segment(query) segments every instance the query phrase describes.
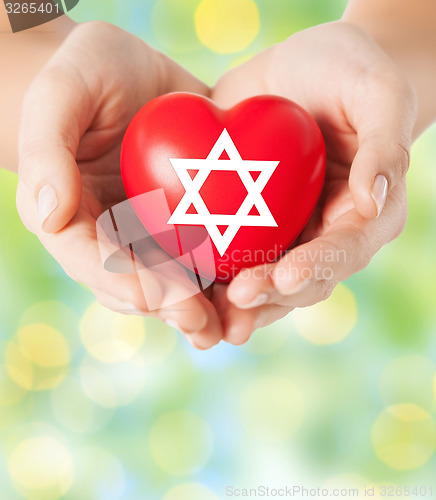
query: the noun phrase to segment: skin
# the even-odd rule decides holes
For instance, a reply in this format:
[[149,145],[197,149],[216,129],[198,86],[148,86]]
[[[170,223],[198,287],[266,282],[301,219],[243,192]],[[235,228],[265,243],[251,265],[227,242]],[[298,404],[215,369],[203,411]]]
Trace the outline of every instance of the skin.
[[[21,75],[22,88],[26,88],[41,65],[54,55],[32,83],[24,98],[17,92],[11,96],[10,111],[23,109],[19,148],[19,181],[17,205],[22,220],[73,279],[88,285],[101,303],[112,309],[131,314],[151,314],[176,323],[194,347],[209,348],[223,339],[234,344],[244,343],[256,328],[277,320],[295,307],[303,307],[327,298],[337,283],[366,266],[375,252],[401,232],[406,220],[407,208],[405,180],[418,103],[418,119],[415,136],[434,119],[424,101],[429,98],[415,79],[408,77],[409,68],[400,56],[402,49],[384,51],[379,47],[396,47],[399,31],[394,26],[385,40],[377,39],[379,45],[367,34],[383,3],[355,0],[345,14],[346,20],[306,30],[259,54],[250,61],[225,74],[211,90],[170,60],[133,36],[105,23],[88,23],[78,26],[62,18],[48,24],[56,34],[45,46],[45,52],[33,42],[34,64]],[[148,312],[138,275],[109,273],[103,269],[96,239],[95,220],[105,209],[125,199],[119,174],[119,149],[125,128],[137,110],[150,99],[168,91],[189,91],[212,96],[222,107],[228,107],[247,97],[261,93],[278,94],[293,99],[311,112],[322,128],[326,141],[328,156],[326,185],[317,210],[294,250],[275,264],[243,272],[229,286],[217,285],[173,308]],[[37,215],[38,192],[47,184],[55,188],[59,205],[41,225]],[[175,286],[167,277],[142,269],[140,278],[164,298]],[[388,186],[387,198],[376,203],[371,194],[375,178],[380,174],[386,177]],[[308,257],[320,249],[345,252],[346,259],[328,263]],[[0,162],[14,171],[17,163],[13,146],[1,150]],[[327,280],[316,278],[327,266],[332,273]],[[374,4],[363,15],[359,10],[365,2]],[[13,50],[0,43],[1,57]],[[12,55],[24,58],[24,45]],[[368,26],[358,26],[354,18],[366,20]],[[313,271],[310,279],[304,281],[308,266]],[[409,48],[411,53],[417,53],[422,47]],[[12,132],[10,145],[17,144]],[[427,68],[424,63],[420,73],[426,74]],[[259,296],[268,302],[260,306]],[[322,270],[315,274],[315,265]],[[7,119],[1,125],[7,129]]]
[[434,83],[436,79],[436,37],[435,33],[436,13],[436,3],[432,0],[421,0],[417,3],[410,0],[398,2],[394,0],[350,0],[344,13],[343,20],[359,27],[374,39],[397,66],[405,77],[415,89],[418,99],[418,112],[414,132],[414,139],[436,120],[436,101],[434,97]]
[[[104,211],[126,199],[121,179],[119,162],[121,143],[126,128],[136,112],[148,101],[164,93],[183,90],[208,95],[208,88],[173,62],[135,37],[109,24],[97,22],[83,24],[76,27],[32,83],[24,98],[19,145],[19,183],[17,193],[17,208],[26,227],[35,234],[73,280],[86,284],[102,304],[111,309],[129,314],[146,314],[147,306],[138,274],[113,273],[104,269],[99,250],[96,231],[96,220]],[[175,324],[192,337],[198,337],[198,347],[209,347],[222,339],[222,330],[219,318],[212,304],[200,293],[178,304],[176,308],[161,308],[150,314]],[[141,267],[141,278],[156,295],[161,295],[162,304],[167,295],[174,292],[170,279]],[[37,204],[39,191],[48,184],[55,190],[58,206],[42,223],[38,218]]]
[[[246,63],[223,76],[214,88],[213,97],[220,106],[229,107],[243,99],[259,93],[278,94],[299,103],[315,117],[323,133],[327,153],[326,180],[322,196],[312,219],[299,238],[299,245],[275,264],[249,269],[235,277],[228,287],[227,297],[235,306],[248,309],[265,324],[275,321],[296,307],[305,307],[326,299],[338,283],[366,266],[378,250],[401,233],[407,218],[407,206],[405,176],[409,162],[409,153],[416,110],[416,98],[412,87],[383,52],[361,29],[344,22],[336,22],[316,27],[296,34],[283,43],[266,50]],[[381,173],[388,181],[388,195],[382,211],[379,215],[371,191],[374,180]],[[233,343],[242,343],[248,339],[249,333],[240,329],[234,332]],[[323,255],[336,255],[337,259],[327,262]],[[258,307],[259,298],[268,302]]]

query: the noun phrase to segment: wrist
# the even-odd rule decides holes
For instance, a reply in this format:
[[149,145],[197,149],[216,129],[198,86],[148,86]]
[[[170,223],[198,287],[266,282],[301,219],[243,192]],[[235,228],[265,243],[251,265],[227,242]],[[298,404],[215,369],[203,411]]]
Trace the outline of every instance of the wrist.
[[0,79],[0,108],[2,112],[0,116],[0,136],[2,140],[2,148],[0,152],[0,167],[13,171],[17,171],[17,141],[21,108],[23,97],[31,82],[77,24],[64,15],[44,25],[16,33],[9,32],[10,28],[5,10],[0,9],[0,24],[6,31],[0,39],[0,67],[4,70]]
[[[414,89],[417,97],[418,105],[418,114],[413,134],[414,140],[429,126],[436,121],[436,103],[434,99],[434,86],[436,82],[436,65],[434,61],[434,54],[436,50],[436,36],[434,36],[434,28],[429,26],[428,21],[422,22],[407,17],[407,9],[409,2],[404,2],[403,8],[389,9],[390,0],[377,4],[378,8],[374,7],[372,0],[366,0],[368,4],[364,4],[359,0],[350,2],[341,20],[362,29],[396,65],[399,70]],[[424,13],[420,12],[421,18]]]

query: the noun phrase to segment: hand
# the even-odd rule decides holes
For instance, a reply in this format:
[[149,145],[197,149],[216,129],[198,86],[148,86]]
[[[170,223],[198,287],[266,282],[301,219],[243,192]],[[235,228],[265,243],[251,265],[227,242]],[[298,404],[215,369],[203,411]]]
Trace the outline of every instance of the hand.
[[[168,278],[143,268],[141,282],[137,274],[116,274],[105,270],[100,255],[96,233],[96,221],[102,212],[126,198],[121,181],[119,160],[121,143],[125,131],[132,117],[147,101],[163,93],[174,91],[189,91],[208,95],[209,89],[163,55],[155,51],[137,38],[109,24],[98,22],[78,25],[30,86],[23,104],[19,151],[19,182],[17,194],[18,211],[26,227],[35,234],[72,279],[86,284],[102,304],[114,310],[135,314],[148,312],[141,284],[164,296],[174,288]],[[195,335],[185,335],[201,347],[210,347],[221,339],[222,331],[219,319],[214,308],[204,295],[198,294],[176,305],[177,309],[163,308],[153,314]]]
[[295,307],[305,307],[325,299],[330,295],[336,284],[365,267],[378,250],[401,233],[407,217],[407,208],[405,176],[409,163],[409,151],[417,107],[415,93],[392,62],[362,30],[344,22],[335,22],[306,30],[259,54],[246,63],[224,75],[213,89],[213,97],[217,104],[227,108],[246,98],[259,94],[277,94],[293,100],[308,110],[317,121],[324,135],[327,153],[327,169],[325,185],[320,201],[310,222],[297,241],[298,245],[276,263],[246,270],[240,273],[221,294],[219,308],[224,319],[231,316],[227,323],[244,323],[245,327],[232,328],[228,325],[226,339],[235,344],[246,342],[255,326],[263,326],[283,316]]

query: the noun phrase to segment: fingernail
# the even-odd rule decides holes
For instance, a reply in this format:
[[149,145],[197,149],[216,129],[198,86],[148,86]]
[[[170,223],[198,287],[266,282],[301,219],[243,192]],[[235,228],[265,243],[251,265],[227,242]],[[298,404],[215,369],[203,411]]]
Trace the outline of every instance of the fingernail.
[[44,185],[40,190],[38,196],[38,216],[40,225],[42,226],[50,214],[57,208],[58,204],[58,200],[54,188],[50,185]]
[[387,195],[388,185],[387,179],[384,175],[380,174],[375,177],[371,193],[377,208],[377,217],[379,216],[385,204]]
[[237,308],[238,307],[242,309],[249,309],[253,308],[258,307],[264,304],[268,301],[268,297],[269,297],[267,293],[260,293],[254,300],[249,303],[243,304],[237,304]]

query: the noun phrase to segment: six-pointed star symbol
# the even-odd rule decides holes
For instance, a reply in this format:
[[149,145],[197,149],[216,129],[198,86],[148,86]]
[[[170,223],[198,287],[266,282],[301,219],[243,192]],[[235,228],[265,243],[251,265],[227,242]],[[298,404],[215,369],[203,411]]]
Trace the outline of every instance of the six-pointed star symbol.
[[[206,159],[169,159],[185,190],[185,193],[168,221],[168,224],[195,225],[203,225],[208,232],[220,255],[223,256],[236,234],[242,226],[270,227],[276,227],[277,224],[261,194],[268,181],[278,165],[280,161],[243,160],[230,136],[228,131],[224,129]],[[211,214],[199,192],[209,174],[212,170],[225,171],[236,171],[247,191],[247,195],[236,214]],[[198,213],[186,213],[192,203]],[[188,170],[199,170],[192,180]],[[259,215],[248,215],[254,206],[257,210]],[[250,172],[261,172],[255,181]],[[220,159],[221,154],[226,151],[229,159]],[[228,226],[222,235],[218,226]]]

